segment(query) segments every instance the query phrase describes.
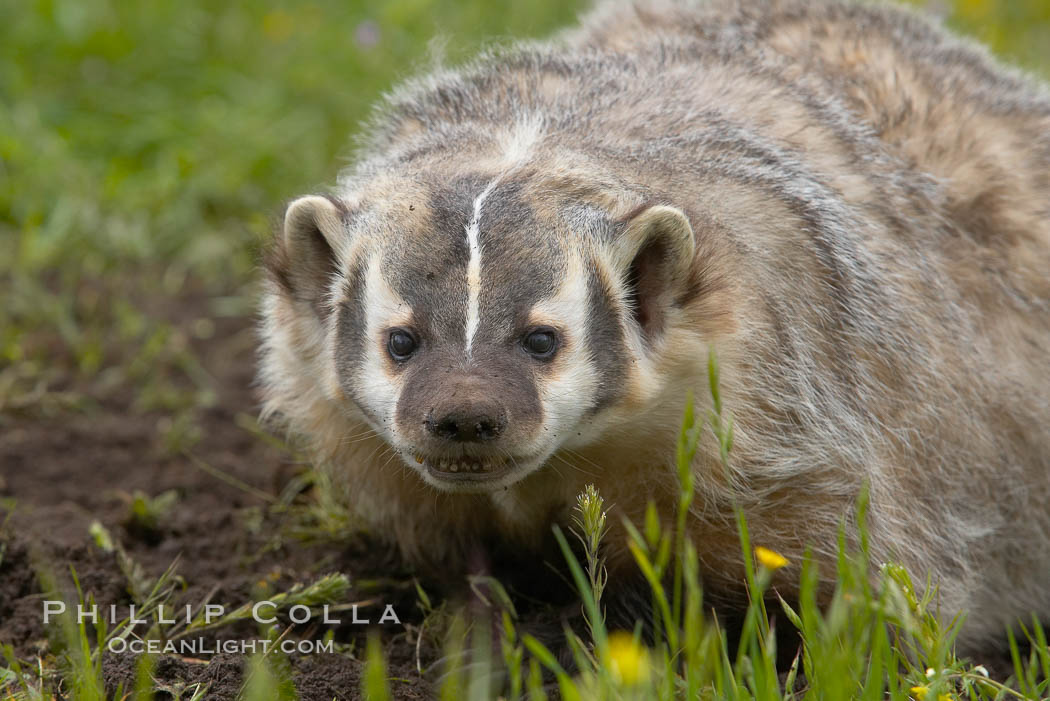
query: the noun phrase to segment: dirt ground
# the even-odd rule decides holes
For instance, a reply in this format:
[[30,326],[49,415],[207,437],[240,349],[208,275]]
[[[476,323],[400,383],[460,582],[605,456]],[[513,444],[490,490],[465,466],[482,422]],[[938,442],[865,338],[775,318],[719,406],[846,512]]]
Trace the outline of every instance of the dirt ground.
[[[42,593],[37,574],[41,563],[62,579],[74,568],[84,595],[90,593],[103,608],[115,603],[123,613],[132,600],[114,553],[104,552],[88,534],[92,521],[99,521],[151,578],[159,576],[177,559],[177,572],[185,584],[175,603],[222,602],[228,611],[267,592],[282,592],[297,581],[306,584],[329,572],[345,573],[352,584],[345,602],[372,600],[361,608],[361,617],[377,620],[385,604],[393,605],[403,625],[386,624],[381,631],[396,699],[430,698],[432,685],[417,671],[417,627],[423,618],[411,578],[404,575],[392,553],[357,536],[344,541],[304,543],[283,535],[281,519],[259,495],[230,485],[198,466],[202,462],[267,494],[277,495],[300,469],[287,452],[264,441],[244,426],[244,418],[258,415],[252,389],[255,343],[249,318],[222,320],[208,341],[195,342],[194,352],[213,379],[218,401],[199,415],[203,435],[187,452],[172,455],[157,443],[168,418],[162,413],[133,411],[128,397],[111,396],[86,409],[0,415],[0,576],[0,642],[11,645],[22,660],[47,659],[49,648],[42,617]],[[301,699],[358,698],[367,626],[345,623],[334,628],[336,642],[355,645],[353,653],[289,655],[294,682]],[[246,657],[220,654],[196,657],[164,656],[153,670],[159,687],[174,691],[199,682],[209,683],[208,699],[234,698],[242,686]],[[174,489],[179,497],[173,511],[153,530],[129,523],[129,502],[136,489],[152,496]],[[108,692],[135,686],[134,654],[105,654],[102,668]],[[258,636],[251,622],[201,634],[208,641]],[[423,666],[434,660],[435,650],[427,643],[418,649]],[[295,637],[318,638],[324,631],[293,630]],[[188,309],[177,315],[190,319],[196,310]],[[388,583],[376,591],[374,580]]]

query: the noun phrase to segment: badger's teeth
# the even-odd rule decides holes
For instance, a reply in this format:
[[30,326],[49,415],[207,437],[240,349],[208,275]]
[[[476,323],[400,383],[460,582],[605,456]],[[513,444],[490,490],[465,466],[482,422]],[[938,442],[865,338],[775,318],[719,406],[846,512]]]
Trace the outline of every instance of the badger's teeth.
[[424,458],[422,454],[417,453],[413,456],[418,465],[419,464],[423,464],[424,460]]
[[456,459],[445,458],[428,460],[421,454],[413,454],[414,459],[420,464],[427,463],[431,468],[440,472],[453,473],[491,473],[505,468],[508,463],[505,457],[496,457],[481,459],[463,457]]

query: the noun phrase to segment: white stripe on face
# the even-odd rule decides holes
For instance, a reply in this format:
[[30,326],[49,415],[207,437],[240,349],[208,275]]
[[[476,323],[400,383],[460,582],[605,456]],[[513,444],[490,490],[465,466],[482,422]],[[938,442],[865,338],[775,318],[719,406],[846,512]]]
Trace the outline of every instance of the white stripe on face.
[[481,256],[481,249],[479,237],[479,228],[481,209],[485,200],[501,179],[502,175],[492,180],[474,201],[472,217],[466,228],[466,232],[470,254],[467,271],[468,301],[466,316],[465,348],[467,356],[470,356],[473,339],[480,321]]
[[468,300],[465,328],[465,351],[468,358],[471,354],[472,343],[480,321],[481,261],[481,251],[479,226],[482,207],[486,199],[505,176],[528,160],[531,149],[542,133],[542,120],[535,118],[524,118],[518,123],[513,131],[508,133],[503,145],[502,172],[493,179],[474,200],[472,217],[466,228],[466,232],[470,254],[467,271]]

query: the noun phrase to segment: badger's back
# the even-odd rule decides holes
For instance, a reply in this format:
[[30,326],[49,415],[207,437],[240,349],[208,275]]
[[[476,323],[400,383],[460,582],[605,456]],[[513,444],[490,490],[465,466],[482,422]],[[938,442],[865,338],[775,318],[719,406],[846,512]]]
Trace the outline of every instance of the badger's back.
[[[744,383],[768,376],[744,406],[768,405],[761,395],[791,386],[786,404],[756,421],[756,438],[775,446],[798,419],[800,400],[815,407],[834,396],[803,434],[830,449],[841,464],[852,462],[844,441],[861,447],[850,472],[870,482],[876,503],[873,526],[899,546],[889,552],[917,569],[936,560],[960,585],[941,584],[947,598],[977,613],[970,636],[999,624],[985,612],[1050,611],[1050,509],[1050,391],[1050,99],[1044,86],[992,60],[984,48],[949,35],[908,10],[840,2],[716,2],[705,4],[677,2],[603,6],[571,38],[579,46],[697,66],[703,77],[683,80],[669,97],[688,103],[694,115],[710,109],[726,120],[724,158],[756,161],[793,182],[770,190],[783,202],[797,197],[826,216],[839,210],[839,223],[806,216],[800,236],[817,240],[823,264],[806,286],[830,287],[816,320],[787,305],[769,304],[776,333],[757,343],[790,363],[823,344],[831,353],[801,364],[803,375],[757,366]],[[764,261],[762,281],[779,278],[783,290],[803,279],[787,257]],[[776,464],[789,455],[755,446],[756,463]],[[722,94],[692,89],[710,82],[710,74],[726,76]],[[825,391],[815,394],[799,388],[831,370]],[[849,429],[851,418],[883,435]],[[681,119],[675,129],[690,130],[696,121]],[[706,158],[695,164],[700,171],[712,165]],[[792,330],[809,336],[791,342]],[[831,491],[831,480],[816,491]]]

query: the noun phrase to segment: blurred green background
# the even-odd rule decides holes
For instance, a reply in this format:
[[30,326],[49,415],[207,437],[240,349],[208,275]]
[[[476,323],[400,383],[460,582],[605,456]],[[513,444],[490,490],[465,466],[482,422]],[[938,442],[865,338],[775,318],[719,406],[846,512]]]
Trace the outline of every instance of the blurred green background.
[[[397,0],[373,3],[336,1],[215,3],[204,0],[7,0],[0,3],[0,333],[0,411],[51,414],[133,391],[133,406],[185,412],[214,400],[190,347],[215,332],[216,319],[251,316],[258,253],[287,199],[330,183],[349,156],[353,133],[380,93],[401,78],[427,69],[438,56],[455,63],[489,42],[520,36],[541,36],[571,21],[584,4],[578,0],[534,0],[504,4],[473,0]],[[986,42],[1009,60],[1046,75],[1050,74],[1050,0],[931,0],[926,6],[949,17],[951,25]]]

